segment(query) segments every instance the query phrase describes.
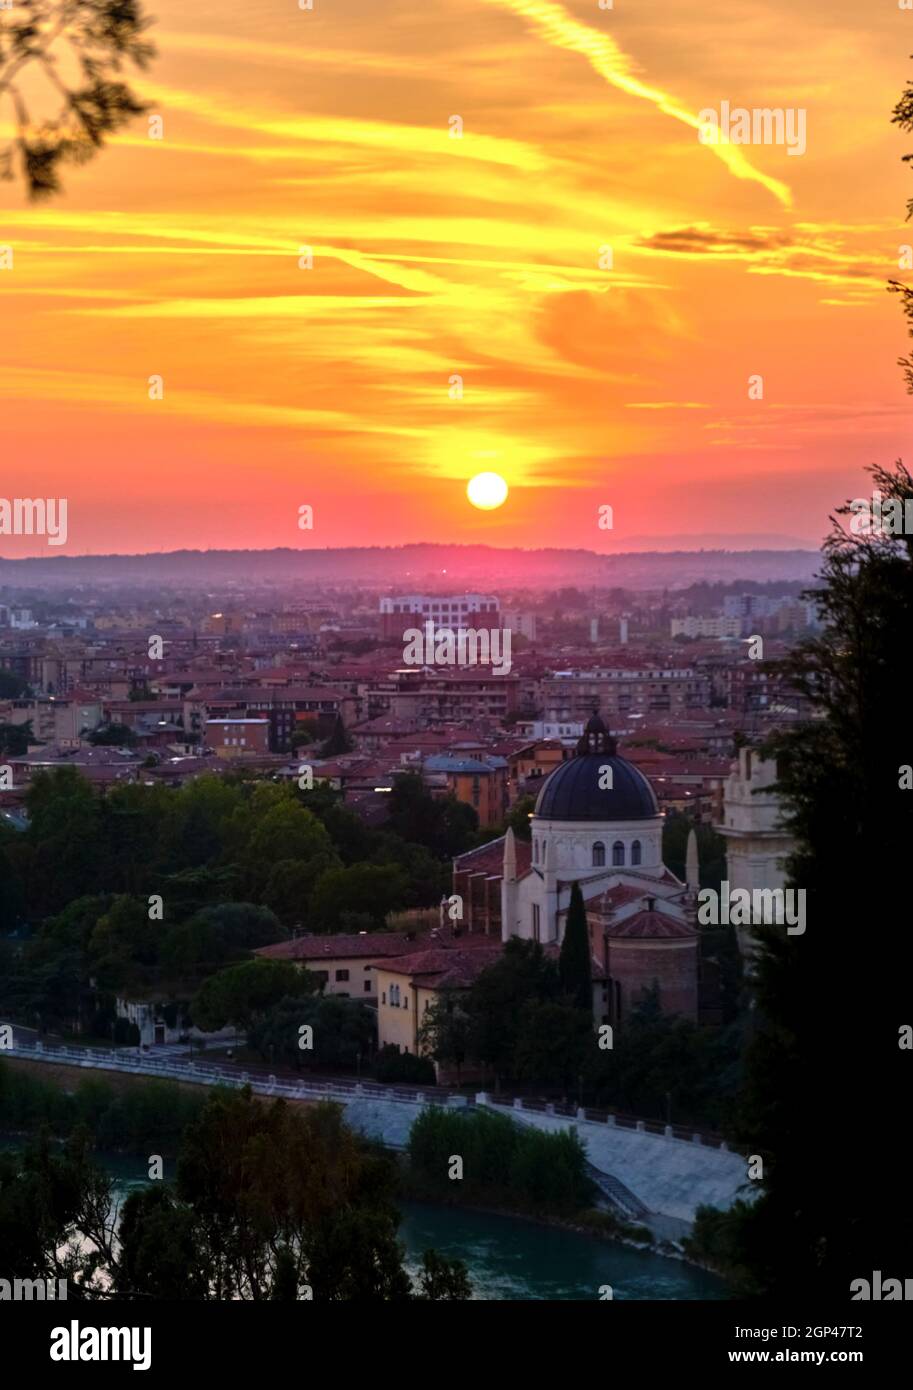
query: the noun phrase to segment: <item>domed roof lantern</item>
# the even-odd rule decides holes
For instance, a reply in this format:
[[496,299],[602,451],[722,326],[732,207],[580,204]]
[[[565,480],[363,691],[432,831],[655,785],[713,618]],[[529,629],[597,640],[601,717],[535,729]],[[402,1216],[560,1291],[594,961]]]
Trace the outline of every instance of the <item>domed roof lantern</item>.
[[603,753],[609,756],[615,756],[617,752],[617,741],[612,736],[600,716],[596,707],[586,725],[583,734],[576,747],[577,756],[582,756],[594,753]]

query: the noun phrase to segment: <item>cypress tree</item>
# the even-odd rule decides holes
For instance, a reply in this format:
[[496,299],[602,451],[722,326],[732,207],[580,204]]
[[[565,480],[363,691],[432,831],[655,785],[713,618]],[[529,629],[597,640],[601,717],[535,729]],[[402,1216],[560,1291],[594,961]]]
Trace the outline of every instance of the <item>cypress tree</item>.
[[559,976],[563,991],[570,996],[576,1005],[592,1013],[593,1004],[591,959],[589,937],[584,900],[578,883],[574,881],[559,957]]

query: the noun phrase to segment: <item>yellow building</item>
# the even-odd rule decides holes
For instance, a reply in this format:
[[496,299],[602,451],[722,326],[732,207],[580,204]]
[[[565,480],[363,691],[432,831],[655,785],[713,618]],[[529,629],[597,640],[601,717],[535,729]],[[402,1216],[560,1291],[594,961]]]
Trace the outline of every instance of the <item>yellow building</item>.
[[[501,956],[502,945],[481,937],[460,939],[460,944],[446,946],[436,945],[403,956],[377,962],[378,1010],[378,1043],[380,1048],[391,1044],[404,1052],[420,1054],[423,1050],[419,1034],[425,1012],[444,990],[466,990],[486,968]],[[438,1065],[438,1080],[446,1079]]]
[[308,969],[316,976],[324,993],[353,998],[372,1004],[377,1000],[378,993],[376,965],[387,958],[415,952],[419,943],[414,932],[364,932],[355,934],[321,935],[308,934],[259,949],[253,953],[266,959],[290,961]]

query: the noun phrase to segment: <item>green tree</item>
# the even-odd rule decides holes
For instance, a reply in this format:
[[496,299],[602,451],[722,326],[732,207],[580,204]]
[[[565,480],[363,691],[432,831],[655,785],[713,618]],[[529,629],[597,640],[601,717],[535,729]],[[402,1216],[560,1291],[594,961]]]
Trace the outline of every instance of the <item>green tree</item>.
[[448,1259],[431,1249],[424,1252],[419,1274],[419,1281],[421,1292],[417,1297],[427,1301],[456,1301],[469,1299],[471,1295],[471,1284],[465,1263],[458,1259]]
[[88,735],[89,743],[96,746],[107,746],[133,748],[137,741],[137,737],[132,728],[122,723],[113,722],[108,724],[104,724]]
[[339,866],[339,859],[332,850],[318,852],[306,860],[294,858],[280,860],[272,866],[263,891],[264,902],[286,927],[300,926],[310,915],[311,903],[316,885],[322,874]]
[[203,1031],[217,1031],[230,1024],[244,1030],[251,1028],[272,1008],[286,998],[296,998],[314,991],[317,983],[311,973],[289,962],[257,959],[226,967],[205,980],[192,1001],[191,1014],[196,1025]]
[[[376,1045],[377,1024],[375,1011],[368,1009],[361,1001],[337,996],[314,994],[282,999],[258,1019],[251,1028],[248,1037],[249,1045],[266,1060],[278,1060],[294,1068],[354,1070],[361,1060],[366,1060]],[[302,1025],[312,1028],[312,1045],[309,1049],[300,1046]]]
[[112,992],[143,990],[153,982],[159,958],[161,925],[149,919],[147,905],[122,894],[114,900],[110,908],[96,923],[88,943],[88,957],[93,973],[102,989]]
[[406,773],[394,778],[393,789],[389,797],[389,828],[410,843],[423,845],[437,855],[448,858],[463,852],[470,847],[478,830],[478,817],[473,808],[451,796],[437,798],[428,793],[418,773]]
[[[412,1180],[430,1196],[454,1198],[454,1187],[460,1200],[509,1207],[514,1210],[570,1214],[591,1204],[592,1186],[586,1170],[586,1150],[575,1133],[547,1133],[517,1125],[506,1116],[483,1110],[470,1112],[428,1107],[414,1121],[409,1138],[408,1153]],[[449,1179],[453,1154],[463,1158],[462,1181],[456,1185]]]
[[377,1053],[372,1064],[372,1073],[378,1081],[393,1083],[398,1082],[420,1085],[435,1085],[436,1080],[434,1067],[429,1057],[408,1052],[401,1052],[395,1044],[387,1043]]
[[518,799],[506,818],[504,827],[505,831],[508,827],[512,828],[516,837],[526,841],[531,841],[531,829],[530,818],[535,809],[536,797],[529,794]]
[[530,1000],[556,1000],[560,990],[557,967],[553,961],[547,958],[538,942],[512,938],[506,944],[501,957],[485,969],[465,993],[465,1008],[471,1020],[469,1055],[483,1066],[492,1070],[498,1086],[504,1076],[513,1075],[523,1006]]
[[173,794],[170,812],[161,829],[161,854],[173,874],[183,870],[216,867],[216,861],[225,857],[231,864],[241,852],[250,834],[251,820],[241,788],[220,777],[209,775],[194,779]]
[[318,817],[296,801],[288,788],[258,788],[253,795],[254,816],[249,836],[243,852],[248,890],[252,896],[261,896],[269,882],[271,874],[279,863],[295,860],[305,863],[318,859],[321,865],[340,863],[329,836]]
[[[913,836],[913,794],[905,788],[913,761],[909,730],[913,674],[908,636],[913,615],[913,534],[859,534],[839,523],[851,510],[839,508],[825,546],[820,588],[814,594],[823,625],[821,634],[797,645],[782,672],[810,704],[814,718],[775,737],[766,751],[776,759],[785,825],[797,847],[788,867],[789,883],[805,893],[805,932],[788,934],[782,925],[756,928],[757,956],[752,981],[756,1005],[734,1135],[765,1163],[757,1206],[733,1213],[741,1266],[750,1271],[751,1288],[767,1293],[848,1299],[850,1280],[872,1270],[902,1268],[913,1238],[913,1219],[903,1197],[909,1181],[904,1096],[909,1080],[908,1053],[901,1049],[901,1027],[909,1021],[909,986],[913,965],[910,933],[894,929],[898,900],[893,870],[906,861]],[[913,480],[901,464],[893,471],[871,469],[873,482],[887,502],[913,506]],[[878,1117],[877,1144],[865,1119],[842,1125],[838,1160],[828,1160],[821,1143],[850,1100],[863,1107],[865,1117]],[[834,1010],[842,999],[851,1010],[851,1022],[838,1026]]]
[[58,911],[74,899],[97,891],[103,852],[100,800],[90,783],[73,767],[66,766],[34,774],[26,794],[26,807],[29,818],[26,840],[31,852],[27,887],[30,911],[38,917]]
[[419,1032],[419,1043],[422,1050],[439,1063],[454,1067],[460,1085],[462,1066],[468,1058],[472,1041],[472,1020],[465,1007],[460,991],[442,989],[424,1011]]
[[26,906],[24,877],[22,871],[24,857],[18,843],[19,833],[0,821],[0,936],[15,929],[22,919]]
[[29,745],[35,742],[31,719],[21,723],[12,723],[0,722],[0,753],[13,757],[20,757],[27,754]]
[[393,865],[356,864],[348,867],[324,870],[316,884],[311,901],[311,912],[316,923],[325,931],[337,931],[343,928],[346,914],[365,914],[376,928],[384,927],[387,914],[395,908],[402,906],[408,887],[408,882],[402,869]]
[[0,699],[4,700],[21,698],[28,690],[28,684],[26,680],[14,672],[0,668]]
[[316,721],[309,720],[297,723],[295,729],[288,739],[288,746],[291,751],[296,751],[299,747],[311,744],[317,739],[317,728]]
[[565,924],[565,930],[559,953],[559,976],[562,988],[577,1007],[588,1012],[592,1019],[593,1001],[592,966],[589,932],[584,901],[579,883],[575,881],[572,886],[570,901]]
[[[396,1167],[388,1155],[356,1138],[344,1124],[339,1106],[294,1107],[279,1101],[267,1105],[255,1100],[249,1091],[211,1091],[203,1104],[167,1086],[115,1100],[111,1087],[94,1080],[79,1087],[78,1103],[50,1085],[16,1074],[11,1096],[9,1070],[0,1065],[0,1109],[24,1125],[35,1118],[22,1109],[26,1092],[51,1115],[58,1100],[66,1111],[88,1118],[105,1140],[127,1131],[143,1150],[182,1127],[176,1180],[132,1191],[118,1211],[111,1178],[93,1161],[88,1128],[77,1124],[62,1146],[52,1143],[47,1127],[21,1152],[0,1152],[0,1248],[18,1278],[67,1279],[71,1298],[234,1300],[396,1301],[464,1298],[471,1293],[462,1265],[427,1251],[416,1291],[402,1264],[403,1250],[396,1238]],[[118,1105],[129,1107],[116,1130]]]
[[529,999],[521,1010],[511,1070],[519,1078],[543,1084],[556,1084],[569,1091],[581,1080],[590,1055],[596,1047],[592,1013],[565,1000],[544,1002]]
[[352,751],[353,743],[346,730],[341,715],[337,714],[330,736],[321,747],[320,756],[327,759],[334,758]]
[[[393,1203],[394,1169],[389,1159],[366,1148],[346,1129],[338,1106],[320,1105],[303,1110],[278,1101],[267,1106],[254,1100],[249,1091],[214,1094],[197,1121],[188,1127],[179,1156],[175,1189],[158,1188],[156,1198],[137,1192],[126,1200],[121,1231],[123,1251],[115,1285],[122,1296],[160,1296],[173,1278],[177,1297],[210,1300],[290,1300],[312,1295],[315,1301],[408,1301],[414,1296],[396,1237],[397,1212]],[[430,1291],[434,1297],[454,1297],[456,1270],[447,1279],[442,1271]]]
[[115,1262],[115,1209],[111,1179],[92,1161],[88,1131],[81,1130],[73,1134],[61,1149],[54,1146],[45,1130],[21,1153],[0,1153],[0,1250],[18,1278],[67,1279],[71,1297],[97,1297],[103,1292],[105,1279]]
[[169,976],[186,982],[211,973],[226,964],[245,958],[251,950],[286,939],[286,932],[274,914],[267,908],[253,904],[240,902],[215,905],[202,909],[186,920],[165,928],[161,942],[160,959],[163,971]]

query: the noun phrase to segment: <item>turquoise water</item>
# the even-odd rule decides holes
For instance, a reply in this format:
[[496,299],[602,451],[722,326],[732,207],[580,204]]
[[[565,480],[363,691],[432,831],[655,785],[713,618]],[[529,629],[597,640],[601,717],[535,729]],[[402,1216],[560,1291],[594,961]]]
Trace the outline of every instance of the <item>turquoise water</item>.
[[[406,1249],[405,1265],[413,1275],[425,1250],[432,1247],[440,1254],[465,1261],[476,1300],[599,1300],[606,1285],[611,1287],[614,1300],[717,1300],[727,1298],[726,1286],[712,1275],[683,1263],[569,1231],[511,1217],[434,1204],[403,1202],[399,1235]],[[137,1160],[104,1154],[97,1156],[116,1180],[116,1195],[122,1200],[129,1191],[147,1184],[147,1167]],[[173,1161],[165,1163],[165,1179],[173,1178]]]
[[[425,1250],[432,1247],[440,1254],[466,1262],[475,1298],[486,1300],[599,1300],[603,1286],[612,1286],[614,1300],[698,1300],[727,1298],[727,1289],[716,1277],[681,1262],[568,1231],[510,1217],[433,1204],[403,1202],[399,1236],[406,1248],[406,1267],[414,1275]],[[132,1161],[110,1156],[103,1161],[117,1179],[119,1195],[146,1183],[146,1170]],[[173,1176],[172,1165],[166,1164],[165,1178]]]
[[615,1300],[694,1300],[727,1298],[727,1288],[715,1277],[681,1262],[568,1231],[503,1216],[478,1213],[459,1208],[410,1203],[402,1203],[403,1217],[399,1234],[407,1249],[406,1265],[413,1273],[423,1251],[431,1246],[441,1254],[462,1259],[468,1267],[475,1298],[490,1300],[599,1300],[603,1286],[610,1285]]

